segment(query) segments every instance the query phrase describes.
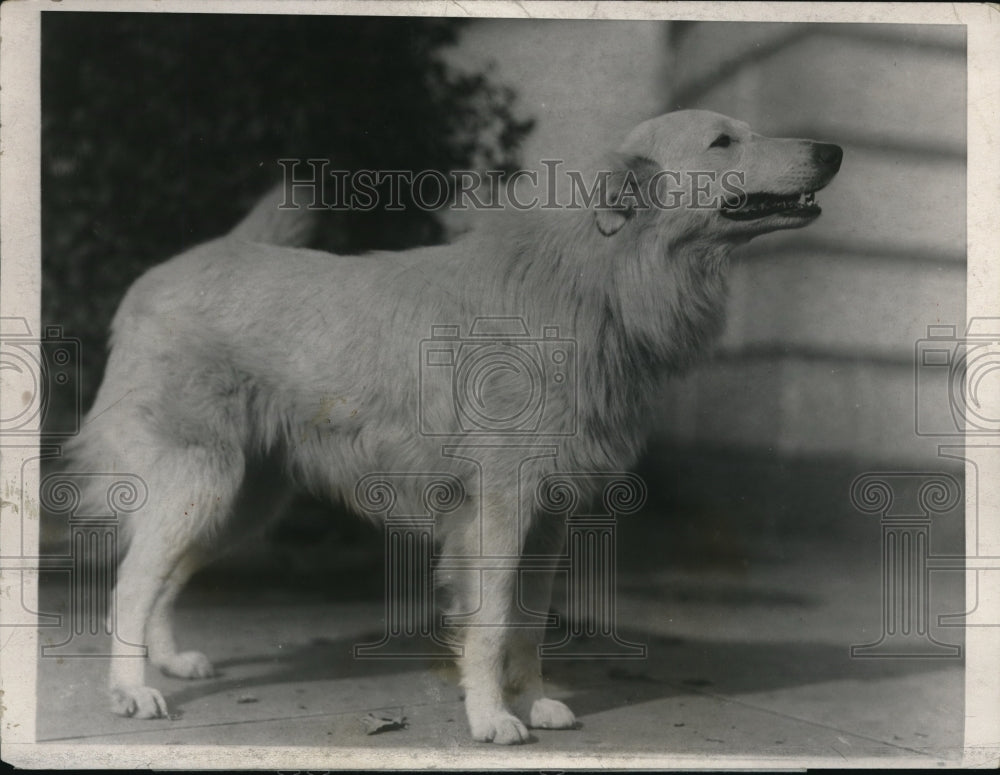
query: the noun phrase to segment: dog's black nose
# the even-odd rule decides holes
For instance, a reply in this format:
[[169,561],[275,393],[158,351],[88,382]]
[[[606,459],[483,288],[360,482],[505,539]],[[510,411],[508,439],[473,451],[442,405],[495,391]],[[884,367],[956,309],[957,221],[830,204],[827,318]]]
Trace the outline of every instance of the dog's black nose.
[[834,173],[839,170],[843,156],[843,151],[841,147],[833,144],[816,143],[814,146],[814,157],[823,165],[833,168]]

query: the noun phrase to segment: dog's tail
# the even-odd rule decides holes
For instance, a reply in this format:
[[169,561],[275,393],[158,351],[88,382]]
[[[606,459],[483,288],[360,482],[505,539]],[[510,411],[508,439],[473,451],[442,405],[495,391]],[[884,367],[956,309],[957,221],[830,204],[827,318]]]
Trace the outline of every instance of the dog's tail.
[[285,205],[285,184],[279,184],[264,195],[247,215],[230,233],[232,237],[284,247],[303,247],[309,244],[315,233],[317,211],[298,204]]

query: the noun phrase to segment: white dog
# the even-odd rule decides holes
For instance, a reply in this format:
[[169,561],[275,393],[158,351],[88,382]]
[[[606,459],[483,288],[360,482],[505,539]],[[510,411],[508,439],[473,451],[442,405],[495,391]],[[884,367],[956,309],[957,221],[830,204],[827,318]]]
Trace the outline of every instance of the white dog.
[[[449,245],[343,257],[300,248],[304,214],[261,205],[233,233],[188,251],[147,272],[128,291],[113,322],[112,346],[104,381],[73,452],[79,470],[131,472],[145,479],[149,501],[127,524],[128,549],[120,565],[116,590],[119,639],[147,645],[149,660],[168,675],[203,679],[214,671],[202,653],[176,650],[170,622],[172,605],[188,577],[255,523],[278,511],[287,490],[258,475],[261,463],[280,460],[291,483],[355,505],[355,485],[370,472],[450,472],[467,485],[464,505],[437,520],[445,555],[517,556],[524,550],[525,528],[556,553],[563,527],[533,523],[532,502],[518,500],[551,471],[618,472],[634,464],[644,440],[649,407],[663,374],[679,372],[707,347],[723,326],[728,257],[733,247],[763,233],[806,225],[820,215],[812,194],[829,183],[840,167],[841,148],[805,140],[764,138],[734,119],[703,111],[681,111],[644,122],[633,131],[610,163],[606,207],[511,213]],[[468,329],[474,319],[489,316],[520,319],[533,334],[547,327],[574,341],[575,390],[547,394],[544,423],[516,436],[521,450],[557,442],[560,453],[524,470],[502,446],[480,463],[521,488],[481,484],[469,462],[442,456],[442,445],[470,441],[450,390],[420,390],[420,344],[438,324]],[[456,580],[455,598],[475,626],[463,627],[460,667],[472,737],[507,745],[528,740],[527,727],[571,728],[576,722],[570,709],[543,694],[536,629],[512,628],[516,568],[487,570],[485,584]],[[166,715],[166,701],[146,680],[141,659],[112,660],[110,684],[114,712],[140,719]],[[515,417],[525,401],[516,379],[500,372],[485,380],[477,397],[497,417]],[[546,610],[550,583],[537,583],[523,595],[533,610]],[[675,184],[697,171],[705,188],[697,193]],[[745,194],[734,197],[724,175],[732,172]],[[421,428],[439,429],[445,436],[427,436]],[[399,497],[419,499],[417,488]]]

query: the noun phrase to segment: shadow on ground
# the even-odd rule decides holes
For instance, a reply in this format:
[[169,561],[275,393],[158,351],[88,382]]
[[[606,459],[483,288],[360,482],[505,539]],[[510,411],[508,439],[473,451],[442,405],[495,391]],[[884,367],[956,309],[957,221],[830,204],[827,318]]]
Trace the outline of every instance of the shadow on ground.
[[[646,645],[646,659],[594,659],[580,646],[568,648],[564,659],[545,659],[545,677],[571,693],[574,712],[580,717],[681,694],[705,693],[727,695],[753,694],[841,680],[875,681],[936,672],[943,666],[940,659],[851,659],[848,649],[821,643],[797,642],[744,643],[657,637],[635,631],[619,633],[623,641]],[[333,639],[318,638],[301,647],[282,649],[282,654],[259,653],[217,661],[217,678],[190,684],[164,695],[173,711],[182,715],[186,706],[203,698],[236,690],[246,692],[273,685],[395,675],[423,671],[432,672],[453,683],[456,675],[452,661],[443,649],[439,660],[408,658],[364,660],[352,658],[355,644],[379,641],[380,634],[372,632],[357,638]],[[245,667],[255,668],[252,676],[231,674]]]

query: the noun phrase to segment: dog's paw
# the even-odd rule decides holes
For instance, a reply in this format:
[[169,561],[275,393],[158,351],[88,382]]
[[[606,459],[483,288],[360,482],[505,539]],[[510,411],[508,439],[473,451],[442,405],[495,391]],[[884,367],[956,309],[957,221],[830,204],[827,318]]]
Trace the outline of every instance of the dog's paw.
[[186,679],[201,679],[213,677],[215,673],[214,667],[205,655],[196,651],[188,651],[172,655],[158,664],[159,669],[166,675]]
[[162,694],[154,688],[142,686],[135,686],[131,687],[119,687],[111,690],[111,709],[116,715],[145,719],[164,717],[168,715],[167,706]]
[[532,728],[553,729],[571,729],[576,727],[576,718],[572,711],[563,703],[557,700],[542,697],[533,702],[528,719],[528,726]]
[[476,740],[482,742],[490,742],[501,745],[512,745],[524,743],[529,739],[529,734],[525,725],[517,718],[508,712],[500,710],[492,713],[484,714],[477,719],[470,718],[470,726],[472,737]]

